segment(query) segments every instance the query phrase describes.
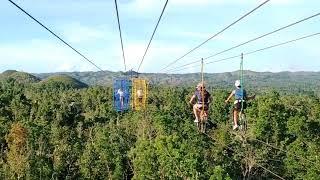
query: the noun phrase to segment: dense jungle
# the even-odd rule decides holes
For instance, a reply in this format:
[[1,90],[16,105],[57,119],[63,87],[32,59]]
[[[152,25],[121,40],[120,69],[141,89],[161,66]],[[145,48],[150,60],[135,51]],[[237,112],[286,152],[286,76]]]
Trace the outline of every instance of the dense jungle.
[[232,88],[221,88],[214,86],[209,89],[213,97],[209,112],[209,120],[206,133],[200,133],[193,123],[194,117],[192,113],[192,108],[188,103],[194,91],[194,86],[187,87],[150,85],[146,109],[141,111],[131,111],[120,113],[114,111],[112,94],[113,90],[111,86],[83,86],[79,87],[57,81],[50,80],[38,83],[29,83],[31,75],[27,81],[12,77],[2,78],[0,88],[0,179],[213,179],[320,179],[320,102],[318,93],[312,90],[300,92],[288,89],[284,94],[282,89],[271,88],[258,91],[252,88],[248,90],[248,94],[256,94],[256,99],[250,102],[246,111],[248,130],[244,132],[232,131],[232,104],[224,103]]

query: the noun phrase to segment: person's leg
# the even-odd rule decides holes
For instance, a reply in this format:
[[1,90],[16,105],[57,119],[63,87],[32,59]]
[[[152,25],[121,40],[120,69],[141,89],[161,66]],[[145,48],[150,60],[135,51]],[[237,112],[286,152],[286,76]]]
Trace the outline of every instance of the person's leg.
[[239,102],[235,104],[234,105],[233,117],[234,123],[233,130],[235,130],[238,126],[239,113],[241,110],[241,105]]
[[122,110],[124,107],[124,97],[120,97],[121,107]]
[[238,114],[240,112],[236,109],[234,109],[233,114],[234,126],[238,126]]
[[199,115],[200,117],[199,113],[198,104],[196,104],[193,106],[193,111],[196,119],[198,122],[200,118]]
[[209,106],[207,105],[205,105],[204,110],[204,114],[207,118],[208,116]]
[[197,111],[197,118],[200,122],[201,116],[200,117],[201,114],[201,110],[199,110],[203,107],[201,106],[203,105],[197,104],[196,113]]

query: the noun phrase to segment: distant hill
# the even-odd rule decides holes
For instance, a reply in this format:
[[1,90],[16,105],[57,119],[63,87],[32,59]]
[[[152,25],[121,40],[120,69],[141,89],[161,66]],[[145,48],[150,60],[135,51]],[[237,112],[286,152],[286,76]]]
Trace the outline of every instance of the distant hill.
[[67,75],[54,75],[45,79],[40,82],[39,81],[39,85],[52,87],[54,88],[58,87],[69,88],[73,88],[77,89],[84,88],[88,87],[88,85],[78,80]]
[[7,70],[3,72],[2,71],[2,75],[4,75],[8,76],[19,71],[14,70]]
[[19,82],[20,83],[26,84],[27,83],[36,83],[40,81],[40,78],[37,77],[31,74],[24,72],[20,72],[13,70],[8,70],[6,71],[1,74],[0,75],[0,80],[3,79],[1,80],[5,79],[12,78]]
[[[262,90],[271,88],[289,91],[316,91],[320,92],[320,72],[281,72],[277,73],[267,72],[244,71],[244,79],[245,87],[248,89]],[[74,72],[52,73],[46,73],[29,75],[27,79],[31,79],[33,81],[39,81],[39,79],[44,79],[42,83],[58,83],[77,88],[95,85],[112,86],[113,79],[120,78],[130,78],[136,76],[137,72],[122,72],[101,71],[97,72]],[[201,77],[199,73],[181,74],[167,74],[143,73],[138,76],[149,80],[150,85],[183,86],[195,86],[200,81]],[[239,79],[239,71],[234,72],[218,73],[208,73],[204,74],[205,81],[209,87],[218,88],[226,88],[228,89],[233,88],[233,82],[237,79]],[[19,75],[19,72],[12,70],[1,73],[11,76]]]
[[33,74],[36,76],[42,79],[45,79],[51,76],[60,75],[66,75],[76,79],[88,85],[108,85],[110,86],[112,84],[113,78],[122,76],[123,73],[121,72],[117,72],[103,71],[105,72],[100,71],[98,72],[67,72],[59,73],[61,72],[55,73],[51,73]]
[[[320,83],[320,72],[282,72],[276,73],[268,72],[264,72],[244,71],[244,78],[246,87],[259,88],[268,88],[272,87],[276,88],[301,87],[314,88],[319,89]],[[159,74],[150,73],[146,74],[140,74],[140,77],[145,78],[149,80],[150,84],[159,85],[184,86],[194,86],[200,81],[201,77],[199,73],[183,74]],[[111,86],[114,78],[131,77],[131,75],[126,75],[122,72],[109,72],[111,71],[103,72],[77,72],[63,73],[89,85],[104,85]],[[237,79],[239,79],[239,71],[234,72],[218,73],[206,73],[204,76],[206,83],[210,86],[222,88],[229,88],[233,86],[233,82]],[[35,75],[43,79],[54,74],[37,74]],[[60,73],[54,73],[57,74],[62,74]]]

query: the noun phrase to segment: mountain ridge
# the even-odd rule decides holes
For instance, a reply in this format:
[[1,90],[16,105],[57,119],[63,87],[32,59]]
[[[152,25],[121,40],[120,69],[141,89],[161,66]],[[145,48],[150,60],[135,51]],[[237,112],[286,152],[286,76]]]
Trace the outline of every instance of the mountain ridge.
[[[320,72],[308,71],[301,71],[293,72],[289,71],[275,72],[259,72],[248,70],[244,70],[244,82],[246,87],[255,88],[271,88],[286,89],[291,88],[295,89],[298,88],[315,90],[319,90],[320,80]],[[85,72],[67,72],[45,73],[31,73],[31,75],[43,80],[53,76],[62,75],[66,75],[71,77],[90,86],[112,86],[113,79],[120,78],[126,78],[137,77],[134,71],[131,76],[129,72],[98,71],[98,72],[91,71]],[[201,79],[200,73],[177,74],[153,73],[140,73],[139,77],[147,79],[151,85],[185,86],[193,86],[198,83]],[[211,87],[218,88],[229,88],[233,86],[233,82],[237,79],[239,79],[239,71],[232,71],[234,72],[214,73],[204,73],[205,82]],[[13,69],[8,72],[13,72]]]
[[[293,91],[297,92],[312,91],[320,91],[320,72],[303,71],[293,72],[288,71],[278,72],[263,72],[247,71],[244,71],[244,82],[247,89],[261,90],[273,88],[278,90],[290,92]],[[112,86],[113,79],[120,78],[127,78],[136,77],[133,75],[128,75],[124,72],[113,72],[109,71],[103,72],[89,72],[67,72],[43,74],[33,74],[42,79],[45,77],[55,74],[64,74],[72,77],[91,86],[99,85],[102,86]],[[170,74],[142,73],[138,77],[146,78],[151,86],[170,86],[191,87],[200,82],[201,78],[200,73],[178,74]],[[239,71],[232,71],[234,72],[214,73],[205,73],[204,78],[206,83],[209,88],[228,89],[233,88],[234,81],[239,78]]]

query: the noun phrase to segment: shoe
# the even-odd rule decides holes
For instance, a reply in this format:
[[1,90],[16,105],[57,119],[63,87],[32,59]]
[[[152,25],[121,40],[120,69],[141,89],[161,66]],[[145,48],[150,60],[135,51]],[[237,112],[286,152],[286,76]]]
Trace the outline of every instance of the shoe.
[[197,123],[199,122],[198,119],[195,119],[194,122]]
[[234,125],[233,128],[233,130],[236,130],[239,126],[238,125]]

